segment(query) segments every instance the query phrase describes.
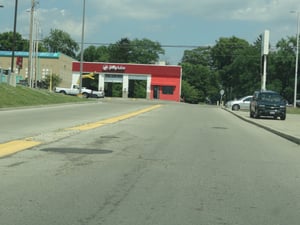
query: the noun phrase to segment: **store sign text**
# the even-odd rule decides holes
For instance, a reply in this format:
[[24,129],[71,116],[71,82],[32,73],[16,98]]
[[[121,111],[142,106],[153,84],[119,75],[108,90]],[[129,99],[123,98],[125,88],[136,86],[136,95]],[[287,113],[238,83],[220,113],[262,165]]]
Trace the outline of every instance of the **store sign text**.
[[102,70],[106,72],[121,72],[125,71],[126,67],[117,65],[103,65],[103,66]]

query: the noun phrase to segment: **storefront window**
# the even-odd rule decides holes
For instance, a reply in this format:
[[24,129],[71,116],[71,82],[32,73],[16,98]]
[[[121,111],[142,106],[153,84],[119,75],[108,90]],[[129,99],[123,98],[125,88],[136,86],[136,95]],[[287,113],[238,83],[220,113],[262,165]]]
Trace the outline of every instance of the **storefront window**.
[[164,94],[173,95],[174,90],[174,86],[162,86],[162,93]]

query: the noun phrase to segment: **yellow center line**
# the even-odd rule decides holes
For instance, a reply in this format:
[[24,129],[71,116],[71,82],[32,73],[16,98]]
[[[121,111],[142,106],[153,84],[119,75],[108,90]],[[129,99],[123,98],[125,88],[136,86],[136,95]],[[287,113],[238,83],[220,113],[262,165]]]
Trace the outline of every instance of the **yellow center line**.
[[110,118],[100,121],[77,126],[69,128],[66,129],[69,130],[76,130],[83,131],[92,129],[97,128],[103,126],[107,124],[116,123],[116,122],[124,120],[138,115],[158,108],[162,106],[160,105],[153,105],[155,106],[147,107],[147,108],[136,111],[126,114],[123,115]]
[[13,154],[26,149],[29,148],[33,147],[37,145],[41,144],[41,142],[33,141],[26,139],[22,140],[16,140],[1,144],[0,145],[0,157],[2,157]]
[[[148,112],[157,108],[161,107],[161,105],[153,105],[155,106],[148,107],[144,109],[133,112],[119,116],[110,118],[100,121],[70,128],[65,129],[68,130],[76,130],[83,131],[96,128],[104,125],[113,123],[133,117],[143,113]],[[6,156],[19,152],[38,145],[42,144],[42,142],[34,141],[30,138],[25,138],[27,139],[16,140],[4,143],[0,143],[0,158]]]

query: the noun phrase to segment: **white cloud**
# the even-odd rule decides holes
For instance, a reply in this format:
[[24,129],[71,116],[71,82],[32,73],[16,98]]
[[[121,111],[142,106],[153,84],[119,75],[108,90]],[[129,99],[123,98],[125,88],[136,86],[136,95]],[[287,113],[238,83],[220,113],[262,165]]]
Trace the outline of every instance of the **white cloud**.
[[91,3],[100,13],[109,15],[113,18],[118,18],[122,17],[135,19],[150,20],[155,20],[168,17],[172,15],[176,15],[180,16],[185,15],[217,20],[224,19],[258,21],[264,21],[278,18],[284,14],[288,13],[292,9],[298,8],[300,11],[300,2],[297,0],[254,0],[250,1],[236,0],[187,0],[183,1],[181,0],[142,0],[144,1],[136,0],[103,0],[99,2],[99,0],[92,0]]
[[[161,42],[188,43],[197,43],[203,40],[210,43],[215,41],[219,37],[225,35],[235,35],[245,37],[257,37],[265,28],[271,30],[271,38],[277,39],[287,36],[282,34],[294,34],[296,29],[296,15],[290,14],[290,10],[300,10],[300,4],[299,0],[254,0],[250,1],[238,0],[137,0],[86,0],[86,21],[85,28],[87,41],[111,42],[122,38],[124,35],[131,38],[135,38],[144,35],[143,37],[152,38]],[[72,0],[71,6],[67,1],[49,0],[47,1],[40,1],[38,8],[38,16],[43,32],[43,37],[47,36],[51,28],[55,28],[63,30],[70,34],[73,39],[77,41],[81,40],[82,18],[82,0]],[[30,0],[19,1],[18,30],[26,38],[28,38],[29,28],[29,20],[30,14],[26,11],[30,6]],[[189,34],[179,34],[185,24],[188,26],[196,26],[199,31],[188,30]],[[253,30],[245,32],[242,27],[236,27],[229,25],[232,24],[251,24]],[[6,23],[5,28],[11,30],[12,24]],[[10,4],[13,12],[13,4],[8,0],[1,0]],[[208,29],[203,24],[209,26],[214,25],[213,29]],[[224,22],[230,31],[224,29]],[[198,23],[202,23],[202,27],[198,27]],[[201,33],[201,29],[206,31]]]
[[61,10],[60,11],[61,15],[64,16],[65,16],[65,10],[63,9]]

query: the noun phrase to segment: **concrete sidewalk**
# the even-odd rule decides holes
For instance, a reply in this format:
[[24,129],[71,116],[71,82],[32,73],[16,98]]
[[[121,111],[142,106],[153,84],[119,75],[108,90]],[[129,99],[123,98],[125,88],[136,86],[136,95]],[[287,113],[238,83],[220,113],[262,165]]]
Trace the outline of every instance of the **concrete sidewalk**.
[[300,115],[298,114],[287,114],[286,119],[287,120],[279,120],[281,119],[276,120],[268,118],[262,118],[258,119],[250,118],[250,116],[249,111],[245,111],[241,110],[237,111],[232,111],[231,109],[225,108],[224,107],[225,110],[246,121],[253,124],[272,132],[293,142],[299,145],[300,145]]

